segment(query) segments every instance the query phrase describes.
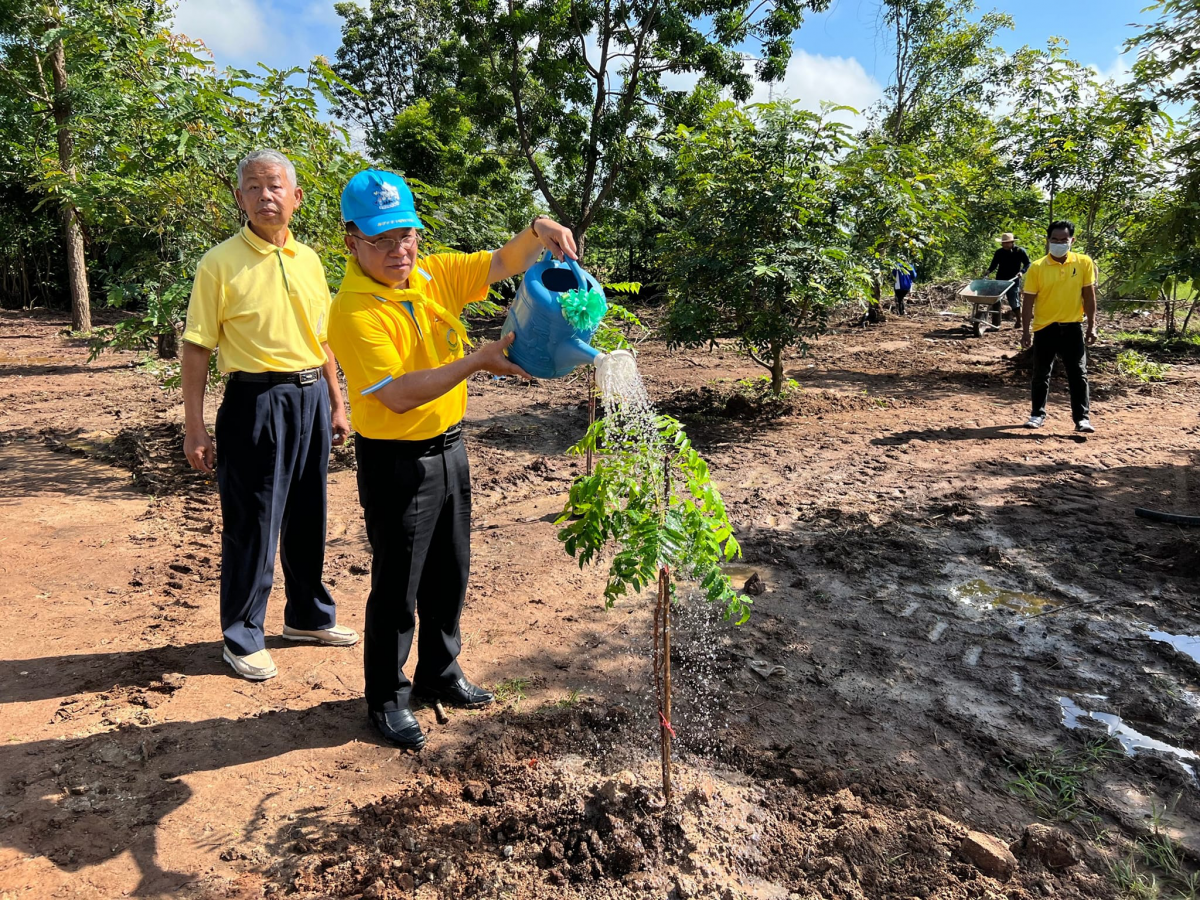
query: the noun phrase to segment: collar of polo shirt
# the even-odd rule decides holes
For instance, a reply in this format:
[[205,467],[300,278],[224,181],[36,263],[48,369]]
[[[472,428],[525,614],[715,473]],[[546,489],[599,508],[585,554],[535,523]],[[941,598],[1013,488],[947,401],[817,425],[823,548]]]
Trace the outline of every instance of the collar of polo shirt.
[[291,257],[295,257],[297,253],[297,242],[289,228],[285,245],[281,248],[255,234],[248,224],[243,226],[240,236],[253,248],[264,255],[270,254],[280,249]]
[[1057,259],[1047,253],[1046,259],[1049,264],[1061,267],[1078,261],[1078,255],[1074,250],[1069,250],[1067,254],[1060,263]]

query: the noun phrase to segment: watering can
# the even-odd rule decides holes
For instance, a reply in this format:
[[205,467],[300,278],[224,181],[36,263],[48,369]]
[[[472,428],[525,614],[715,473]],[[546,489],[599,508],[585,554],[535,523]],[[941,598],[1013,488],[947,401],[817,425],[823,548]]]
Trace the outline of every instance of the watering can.
[[580,267],[577,261],[565,258],[560,263],[548,252],[527,271],[512,303],[502,330],[502,336],[515,331],[516,337],[507,354],[510,360],[532,376],[545,379],[563,377],[580,365],[593,364],[602,353],[589,345],[599,323],[587,330],[576,329],[563,314],[560,297],[567,291],[592,288],[603,293],[600,284]]

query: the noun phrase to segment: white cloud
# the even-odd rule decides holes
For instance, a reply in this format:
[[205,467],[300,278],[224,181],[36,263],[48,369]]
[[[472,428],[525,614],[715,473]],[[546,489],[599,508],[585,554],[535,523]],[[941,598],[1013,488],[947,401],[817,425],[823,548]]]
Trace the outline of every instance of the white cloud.
[[[799,49],[794,51],[782,81],[771,84],[757,82],[751,102],[765,102],[771,98],[795,100],[806,109],[819,110],[823,101],[851,107],[862,113],[883,96],[883,88],[854,57],[828,57]],[[837,117],[845,121],[858,122],[863,117],[844,114]],[[754,65],[748,61],[747,66]]]
[[1135,58],[1130,54],[1119,54],[1106,69],[1093,64],[1091,67],[1103,81],[1111,80],[1120,85],[1130,83],[1133,79],[1133,72],[1131,66],[1131,60]]
[[677,73],[671,72],[661,74],[660,79],[661,83],[664,88],[669,90],[690,92],[700,80],[700,73],[696,72]]
[[188,36],[202,41],[218,57],[240,62],[256,56],[271,47],[273,39],[265,24],[265,16],[255,0],[181,0],[174,17],[175,30]]
[[[793,53],[783,79],[772,84],[756,82],[750,102],[759,103],[774,99],[788,99],[797,101],[806,109],[819,110],[823,101],[851,107],[859,111],[860,115],[840,114],[835,118],[855,124],[861,124],[865,110],[883,96],[883,86],[872,77],[854,57],[828,57],[796,49]],[[673,90],[691,90],[699,80],[699,73],[668,73],[662,77],[663,86]],[[748,58],[744,64],[748,72],[753,69],[754,61]]]

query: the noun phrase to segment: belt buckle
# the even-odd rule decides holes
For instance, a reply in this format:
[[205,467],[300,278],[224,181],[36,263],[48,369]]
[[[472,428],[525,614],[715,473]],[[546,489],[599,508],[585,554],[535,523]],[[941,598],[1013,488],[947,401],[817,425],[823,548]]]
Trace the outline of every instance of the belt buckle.
[[314,384],[318,381],[319,374],[318,370],[308,370],[298,374],[299,384],[303,386]]

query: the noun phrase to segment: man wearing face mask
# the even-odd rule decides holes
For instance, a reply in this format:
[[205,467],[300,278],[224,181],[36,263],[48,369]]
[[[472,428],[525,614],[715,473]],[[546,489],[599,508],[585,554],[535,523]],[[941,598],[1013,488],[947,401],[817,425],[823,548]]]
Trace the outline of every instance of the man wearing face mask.
[[[412,700],[438,701],[469,709],[488,705],[495,696],[466,679],[456,659],[461,649],[460,620],[469,580],[471,479],[460,429],[467,402],[466,379],[476,372],[526,376],[504,353],[515,337],[511,334],[465,355],[468,339],[460,317],[465,305],[485,298],[489,285],[527,270],[544,250],[576,258],[575,242],[570,230],[541,215],[497,252],[441,253],[417,259],[422,223],[405,179],[389,172],[371,169],[352,177],[341,200],[350,260],[331,314],[329,339],[344,369],[350,394],[359,494],[373,555],[364,640],[365,692],[370,722],[387,741],[404,749],[420,750],[426,739],[409,706]],[[403,669],[412,645],[418,613],[421,621],[416,669],[411,683]]]
[[1033,347],[1032,413],[1025,426],[1037,429],[1044,424],[1051,375],[1056,357],[1061,358],[1067,372],[1075,431],[1085,433],[1095,432],[1090,420],[1088,385],[1086,371],[1086,346],[1096,341],[1096,268],[1090,257],[1072,251],[1075,227],[1071,221],[1055,221],[1047,228],[1049,254],[1033,263],[1025,277],[1022,310],[1022,347]]

